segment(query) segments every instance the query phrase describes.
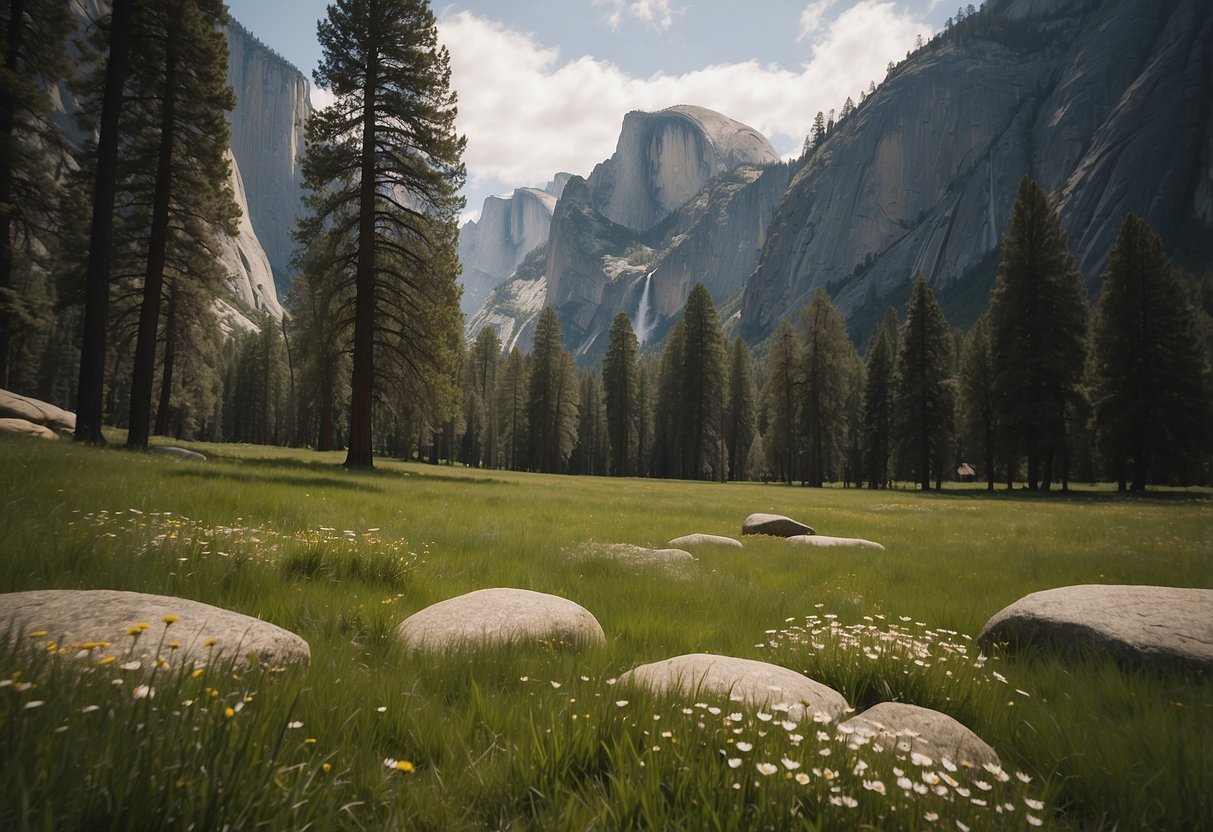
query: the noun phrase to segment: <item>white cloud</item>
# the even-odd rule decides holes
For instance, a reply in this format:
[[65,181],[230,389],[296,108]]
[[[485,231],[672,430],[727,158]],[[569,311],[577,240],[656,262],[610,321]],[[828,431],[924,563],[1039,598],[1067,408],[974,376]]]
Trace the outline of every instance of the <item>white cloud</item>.
[[668,30],[672,25],[674,13],[670,6],[670,0],[609,0],[593,0],[594,6],[607,6],[609,10],[606,18],[612,29],[618,30],[625,16],[635,18],[660,31]]
[[800,42],[814,35],[822,29],[826,12],[836,5],[837,0],[815,0],[806,7],[801,13],[799,34],[796,41]]
[[335,97],[331,91],[309,82],[309,100],[314,110],[319,110],[325,108],[335,100]]
[[929,33],[931,28],[891,2],[862,0],[837,16],[817,39],[810,60],[795,70],[753,61],[709,66],[679,75],[658,74],[647,78],[634,77],[610,62],[590,57],[562,61],[557,49],[545,47],[533,37],[465,11],[440,22],[440,36],[451,52],[452,82],[459,95],[458,129],[469,138],[464,160],[469,170],[469,190],[492,183],[539,186],[563,169],[587,177],[596,163],[612,155],[624,114],[633,109],[652,111],[683,103],[711,108],[761,131],[784,155],[798,153],[816,112],[840,107],[847,96],[857,98],[872,80],[882,80],[888,60],[903,57],[918,32]]

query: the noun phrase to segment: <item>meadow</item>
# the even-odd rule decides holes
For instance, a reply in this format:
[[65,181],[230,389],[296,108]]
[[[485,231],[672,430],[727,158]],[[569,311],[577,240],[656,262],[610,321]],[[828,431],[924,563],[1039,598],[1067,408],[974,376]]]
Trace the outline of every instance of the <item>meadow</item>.
[[[0,439],[0,592],[50,588],[111,588],[180,596],[258,616],[302,635],[313,651],[307,673],[212,663],[200,672],[162,671],[150,679],[16,633],[0,649],[0,827],[4,829],[925,829],[1213,829],[1213,678],[1119,665],[1100,655],[981,652],[973,640],[991,614],[1031,591],[1079,583],[1135,583],[1213,588],[1213,493],[1178,489],[1130,498],[1100,486],[1044,496],[953,487],[940,493],[560,477],[379,461],[375,472],[345,472],[338,454],[232,445],[197,445],[207,463],[57,443]],[[706,697],[662,699],[618,684],[617,677],[636,665],[696,651],[782,663],[835,688],[858,710],[891,699],[937,708],[964,722],[998,750],[1003,767],[971,774],[890,749],[852,748],[825,726]],[[403,618],[439,600],[493,585],[565,595],[594,613],[608,636],[605,648],[579,650],[559,642],[417,656],[400,649],[393,632]],[[705,548],[679,569],[598,557],[594,542],[657,546],[691,531],[735,536],[750,512],[787,513],[827,534],[880,540],[886,552],[801,550],[777,539],[748,539],[744,550]],[[153,622],[151,637],[164,638],[169,625]]]

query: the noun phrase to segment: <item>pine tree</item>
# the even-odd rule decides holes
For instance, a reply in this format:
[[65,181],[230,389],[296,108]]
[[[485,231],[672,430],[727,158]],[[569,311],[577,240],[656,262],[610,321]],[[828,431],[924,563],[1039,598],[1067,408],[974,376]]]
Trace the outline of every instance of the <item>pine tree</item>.
[[729,353],[729,367],[728,396],[725,426],[725,440],[729,455],[728,466],[728,477],[732,480],[743,480],[747,478],[747,464],[750,449],[757,432],[757,392],[754,379],[752,358],[748,346],[739,338],[734,338]]
[[1104,287],[1093,319],[1091,335],[1091,368],[1095,425],[1100,445],[1110,461],[1120,490],[1143,491],[1163,463],[1183,455],[1202,455],[1210,447],[1210,368],[1202,341],[1197,311],[1190,299],[1190,293],[1167,256],[1160,238],[1144,221],[1130,213],[1123,222],[1103,273]]
[[889,342],[891,356],[895,360],[900,348],[901,324],[897,311],[893,306],[887,307],[883,317],[881,325],[884,330]]
[[1010,486],[1017,457],[1026,457],[1028,488],[1050,488],[1054,461],[1060,457],[1064,480],[1068,461],[1067,412],[1080,392],[1078,387],[1084,362],[1086,312],[1081,280],[1057,211],[1037,183],[1026,176],[1022,179],[1003,241],[1003,254],[988,311],[1000,444],[1007,452],[1008,482]]
[[303,168],[308,216],[301,223],[302,234],[315,239],[330,227],[342,235],[336,258],[352,274],[355,291],[350,433],[347,467],[372,466],[372,396],[379,382],[396,386],[400,395],[421,393],[438,383],[450,391],[450,360],[458,327],[455,242],[457,215],[463,201],[456,195],[466,176],[460,158],[466,141],[455,134],[455,95],[450,89],[449,54],[438,42],[435,19],[425,0],[335,0],[317,29],[323,56],[314,80],[334,93],[335,103],[313,115],[308,123]]
[[803,478],[810,486],[821,487],[830,473],[839,470],[843,463],[846,431],[846,402],[853,373],[853,364],[859,360],[848,334],[844,319],[823,288],[818,287],[801,317],[804,328],[802,359],[803,394],[800,405],[800,432],[805,460]]
[[524,470],[529,458],[529,433],[527,399],[529,380],[527,361],[520,351],[515,347],[504,362],[498,377],[496,392],[496,410],[498,421],[498,434],[501,451],[501,465],[508,470]]
[[497,454],[497,440],[496,389],[501,350],[500,340],[492,327],[484,327],[478,334],[465,363],[465,377],[467,381],[467,390],[476,406],[474,410],[478,413],[479,421],[477,425],[467,424],[465,429],[477,450],[471,464],[494,467]]
[[627,314],[619,313],[613,321],[608,337],[608,346],[603,360],[602,381],[605,393],[605,405],[611,453],[610,473],[615,476],[628,476],[637,472],[638,436],[640,428],[640,414],[639,399],[640,371],[637,359],[638,342]]
[[681,399],[678,430],[685,461],[683,465],[684,476],[694,479],[723,475],[724,457],[720,447],[723,435],[722,414],[725,400],[726,360],[723,335],[715,308],[707,289],[697,283],[690,292],[684,311]]
[[546,306],[538,318],[532,351],[528,392],[528,419],[530,431],[531,466],[535,470],[548,473],[563,473],[575,445],[577,436],[579,396],[575,364],[572,357],[563,347],[560,325],[553,309]]
[[683,401],[682,397],[685,336],[685,320],[679,320],[672,328],[667,337],[656,373],[654,410],[653,451],[652,471],[654,476],[669,478],[681,478],[686,476],[683,467],[684,456],[680,424]]
[[86,278],[84,318],[76,401],[77,415],[76,440],[100,444],[105,442],[102,432],[102,412],[104,385],[114,210],[118,173],[119,121],[129,63],[135,0],[113,0],[112,11],[108,19],[108,49],[97,129],[97,144],[93,172],[92,203]]
[[818,111],[814,118],[812,129],[810,136],[812,150],[815,151],[823,144],[826,138],[826,126],[824,112]]
[[607,417],[601,381],[596,373],[584,373],[581,379],[579,398],[579,411],[577,433],[577,443],[572,455],[572,471],[577,474],[604,476],[608,472],[610,460],[610,444]]
[[227,40],[220,28],[227,20],[226,6],[219,0],[169,0],[136,8],[129,100],[124,109],[123,167],[128,171],[123,184],[135,202],[148,199],[151,215],[127,220],[134,226],[126,233],[138,241],[143,268],[139,319],[132,374],[128,448],[146,448],[151,425],[151,405],[157,345],[161,336],[161,302],[167,296],[170,312],[163,338],[166,342],[161,410],[169,407],[173,366],[180,333],[177,315],[185,288],[177,285],[192,280],[206,284],[206,294],[214,295],[225,278],[216,267],[215,230],[234,235],[238,213],[229,184],[229,164],[225,156],[230,132],[223,113],[235,107],[234,94],[226,84]]
[[803,393],[803,375],[800,345],[789,322],[784,319],[779,322],[773,335],[766,365],[766,380],[761,394],[762,406],[766,415],[766,429],[763,433],[763,443],[772,473],[780,479],[790,485],[799,473],[798,461],[799,455],[799,408]]
[[887,332],[883,326],[878,328],[868,352],[863,411],[863,425],[864,471],[870,489],[884,489],[888,484],[892,442],[892,424],[894,356],[890,347]]
[[924,277],[920,274],[915,280],[895,367],[892,427],[896,453],[902,467],[925,490],[930,489],[932,472],[938,490],[947,464],[946,455],[950,452],[954,409],[951,379],[951,337],[947,321]]
[[987,481],[987,489],[992,492],[995,488],[996,418],[993,359],[986,319],[984,314],[975,324],[965,344],[959,378],[959,404],[962,446],[982,461],[982,469]]
[[47,329],[50,309],[46,262],[41,253],[53,247],[51,231],[56,225],[57,167],[63,163],[67,149],[62,135],[49,117],[51,109],[49,89],[67,75],[66,38],[72,26],[67,0],[9,0],[7,14],[0,15],[0,43],[4,43],[4,68],[0,75],[0,387],[11,389],[15,362],[30,360],[23,348],[35,332]]

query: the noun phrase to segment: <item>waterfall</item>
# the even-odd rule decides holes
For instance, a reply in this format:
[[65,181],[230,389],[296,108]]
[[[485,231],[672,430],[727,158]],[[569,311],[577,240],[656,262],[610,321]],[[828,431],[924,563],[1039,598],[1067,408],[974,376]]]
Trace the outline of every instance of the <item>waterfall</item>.
[[647,274],[638,307],[636,319],[634,324],[637,338],[640,345],[644,345],[656,322],[652,319],[652,278],[656,268]]

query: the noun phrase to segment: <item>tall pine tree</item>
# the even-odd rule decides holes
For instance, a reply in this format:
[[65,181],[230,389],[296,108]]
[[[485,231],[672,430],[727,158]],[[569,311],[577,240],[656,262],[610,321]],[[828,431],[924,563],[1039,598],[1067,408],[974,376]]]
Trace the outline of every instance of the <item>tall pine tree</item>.
[[925,490],[930,488],[933,473],[937,490],[941,484],[943,471],[950,462],[945,456],[950,453],[954,408],[951,378],[951,337],[947,321],[924,277],[920,274],[915,280],[896,363],[892,412],[893,436],[899,465]]
[[530,432],[531,463],[533,470],[549,473],[562,473],[576,444],[579,410],[579,392],[574,359],[563,347],[561,329],[554,310],[546,306],[538,318],[530,360],[531,364],[528,391],[528,420]]
[[1161,239],[1143,220],[1130,213],[1123,222],[1103,275],[1104,287],[1093,319],[1091,337],[1091,368],[1095,425],[1100,445],[1106,455],[1121,490],[1143,491],[1158,468],[1182,455],[1203,455],[1210,445],[1210,369],[1202,341],[1197,312],[1190,299],[1190,292],[1166,255]]
[[882,326],[877,329],[868,351],[863,413],[863,439],[865,475],[870,489],[883,489],[888,485],[892,443],[893,381],[894,359],[886,329]]
[[1054,462],[1060,460],[1064,479],[1068,458],[1067,414],[1079,392],[1079,383],[1084,364],[1086,313],[1081,280],[1056,208],[1035,181],[1026,175],[1021,182],[1004,237],[1001,261],[989,308],[990,335],[1000,441],[1007,452],[1007,482],[1012,485],[1017,457],[1026,457],[1028,488],[1050,488]]
[[725,442],[728,449],[728,476],[730,480],[744,480],[747,476],[747,462],[751,445],[757,432],[757,391],[755,386],[752,357],[748,346],[739,338],[734,338],[729,351],[729,365],[728,394],[725,427]]
[[996,437],[997,433],[993,361],[986,317],[982,315],[975,324],[965,343],[959,377],[959,406],[962,447],[979,460],[989,491],[994,491],[996,476]]
[[498,378],[495,397],[498,426],[497,430],[502,466],[510,470],[525,470],[529,457],[529,434],[527,396],[529,384],[529,373],[526,359],[516,346],[503,362]]
[[762,442],[772,473],[790,486],[799,473],[799,409],[803,394],[803,376],[800,345],[788,320],[783,319],[776,325],[766,363],[766,380],[761,395],[767,423]]
[[372,399],[377,383],[391,383],[401,390],[428,390],[436,377],[450,375],[452,336],[458,329],[455,241],[457,215],[463,201],[456,195],[466,176],[460,159],[466,141],[455,133],[455,96],[450,87],[449,54],[438,42],[435,18],[425,0],[335,0],[317,30],[323,56],[314,80],[334,93],[335,103],[313,115],[307,126],[307,148],[303,163],[308,215],[300,226],[306,237],[317,238],[327,230],[338,230],[342,244],[335,258],[351,276],[355,288],[350,433],[347,467],[372,466]]
[[679,434],[684,455],[683,475],[688,478],[723,477],[724,457],[720,447],[723,437],[722,416],[725,402],[726,362],[724,339],[717,314],[709,294],[702,284],[696,284],[690,292],[684,311],[681,401],[679,412]]
[[611,454],[610,473],[615,476],[628,476],[636,473],[639,452],[640,408],[640,370],[637,359],[638,341],[627,314],[619,313],[613,321],[608,337],[608,346],[603,360],[602,377]]
[[804,329],[802,360],[803,393],[800,405],[800,434],[804,456],[803,480],[810,486],[821,487],[831,474],[841,472],[845,450],[847,400],[854,375],[853,366],[859,359],[849,337],[844,319],[823,288],[818,287],[801,316]]

